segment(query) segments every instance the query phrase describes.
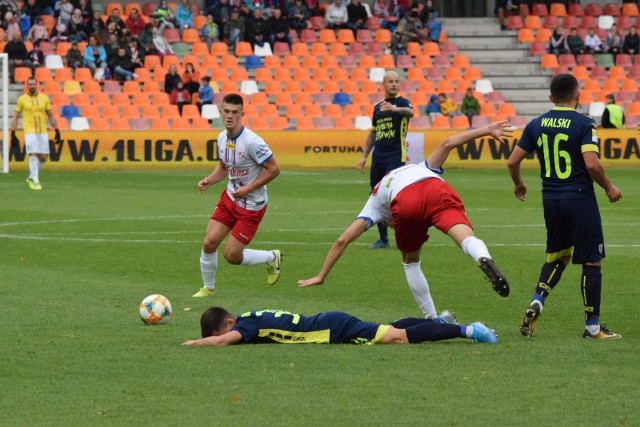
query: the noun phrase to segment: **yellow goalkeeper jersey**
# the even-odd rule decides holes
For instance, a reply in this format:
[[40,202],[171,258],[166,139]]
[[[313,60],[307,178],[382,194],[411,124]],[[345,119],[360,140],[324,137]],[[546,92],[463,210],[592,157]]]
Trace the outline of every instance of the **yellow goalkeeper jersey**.
[[51,110],[51,104],[49,99],[45,94],[38,93],[32,96],[28,94],[21,95],[17,100],[16,111],[22,114],[22,121],[24,133],[36,133],[38,134],[47,133],[46,123],[47,117],[47,112]]

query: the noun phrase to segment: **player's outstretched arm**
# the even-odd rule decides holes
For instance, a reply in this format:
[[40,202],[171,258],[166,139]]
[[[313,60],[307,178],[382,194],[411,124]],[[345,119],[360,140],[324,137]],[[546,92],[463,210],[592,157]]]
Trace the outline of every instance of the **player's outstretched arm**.
[[300,280],[296,283],[301,287],[320,285],[323,283],[332,268],[342,255],[348,245],[355,240],[365,232],[367,228],[367,221],[359,218],[354,221],[341,235],[332,246],[327,256],[320,272],[317,276],[304,280]]
[[606,175],[603,167],[598,158],[598,153],[591,151],[583,152],[583,157],[587,168],[594,181],[604,189],[610,202],[614,203],[620,200],[622,197],[621,191],[614,185],[609,180]]
[[228,174],[228,170],[224,163],[219,162],[213,172],[208,176],[199,181],[197,185],[199,193],[202,195],[208,188],[223,180]]
[[242,340],[242,335],[237,331],[230,331],[226,333],[218,336],[212,336],[205,338],[185,341],[182,345],[191,346],[217,346],[239,344]]
[[444,140],[427,159],[428,166],[432,169],[439,169],[445,162],[451,150],[457,147],[465,144],[476,138],[487,136],[491,136],[496,139],[512,137],[513,127],[506,121],[500,121],[481,128],[469,130],[452,135]]
[[520,147],[516,145],[509,158],[507,164],[510,175],[514,184],[514,193],[515,197],[522,201],[525,201],[527,188],[522,179],[520,166],[522,161],[528,156],[528,153]]

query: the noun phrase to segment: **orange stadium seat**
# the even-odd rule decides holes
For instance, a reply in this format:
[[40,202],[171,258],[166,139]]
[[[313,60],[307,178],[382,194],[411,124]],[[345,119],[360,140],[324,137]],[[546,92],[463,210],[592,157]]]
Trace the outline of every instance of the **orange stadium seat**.
[[635,17],[637,18],[640,13],[638,7],[639,6],[635,3],[623,3],[622,8],[622,15],[626,16]]
[[110,130],[111,128],[110,124],[109,124],[107,119],[100,117],[95,117],[90,119],[90,129],[93,130],[103,131]]
[[459,130],[463,130],[469,128],[469,121],[467,117],[465,116],[453,116],[452,121],[451,128],[454,129]]
[[547,5],[543,3],[534,3],[531,12],[532,15],[536,15],[540,17],[545,17],[549,14],[548,13]]
[[552,3],[550,7],[549,13],[551,16],[560,17],[565,17],[567,14],[566,8],[564,4],[562,3]]
[[636,80],[632,79],[624,79],[623,81],[622,79],[622,84],[621,88],[622,90],[631,92],[636,93],[638,92],[638,85]]
[[446,130],[451,129],[451,125],[448,117],[446,116],[436,116],[433,118],[432,125],[432,129],[439,130]]
[[339,42],[334,42],[336,43],[331,43],[329,49],[329,55],[333,57],[343,56],[347,55],[347,50],[345,45]]
[[229,55],[229,47],[226,43],[222,42],[215,42],[211,44],[211,48],[210,53],[216,57],[227,56]]
[[536,40],[538,42],[545,42],[545,43],[549,41],[552,35],[552,30],[547,28],[541,28],[537,31]]
[[200,37],[198,33],[198,30],[194,29],[184,29],[183,31],[182,38],[182,42],[187,43],[193,43],[200,42]]
[[125,93],[114,93],[112,99],[112,103],[117,106],[130,105],[131,105],[129,97],[129,95]]
[[314,130],[315,128],[311,117],[305,116],[306,117],[301,117],[296,119],[295,122],[295,128],[298,130]]
[[559,64],[557,58],[554,54],[543,54],[541,58],[541,67],[544,69],[553,69],[559,66]]
[[108,2],[106,5],[105,15],[110,16],[115,8],[116,9],[117,9],[120,15],[124,15],[124,9],[122,5],[122,4],[114,2]]
[[270,129],[277,130],[284,130],[288,128],[289,128],[289,122],[287,117],[279,116],[272,116],[271,119],[271,125]]
[[431,129],[431,122],[428,116],[415,116],[410,120],[409,127],[410,129],[415,130],[424,130]]
[[531,43],[535,41],[536,41],[534,33],[532,29],[526,28],[522,28],[518,30],[517,40],[519,44],[527,43]]
[[353,31],[349,29],[339,29],[338,34],[337,40],[339,43],[348,44],[355,43],[355,39]]
[[425,55],[435,57],[442,55],[438,44],[434,42],[428,42],[424,44],[423,53]]
[[378,58],[378,62],[377,66],[381,68],[389,69],[390,68],[395,68],[394,58],[393,55],[380,55]]
[[73,73],[71,68],[67,67],[64,67],[66,68],[57,69],[55,73],[54,79],[59,82],[64,82],[68,81],[73,80]]
[[305,56],[310,54],[307,43],[298,42],[300,43],[293,43],[292,46],[291,54],[297,56]]
[[387,44],[391,42],[391,34],[389,30],[383,29],[377,29],[375,35],[375,39],[376,43]]
[[516,115],[516,111],[514,105],[510,103],[503,103],[499,105],[499,109],[498,110],[499,114],[507,116],[512,116]]
[[122,106],[122,117],[126,119],[137,119],[141,117],[139,107],[137,106],[127,104]]
[[540,16],[534,15],[530,15],[525,17],[525,28],[531,29],[533,30],[538,29],[542,27],[542,22],[540,18]]

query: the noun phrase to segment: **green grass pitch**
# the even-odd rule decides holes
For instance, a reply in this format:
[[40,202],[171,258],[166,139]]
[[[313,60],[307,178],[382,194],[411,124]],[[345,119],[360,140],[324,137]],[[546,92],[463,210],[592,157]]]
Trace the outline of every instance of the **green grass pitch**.
[[[452,308],[463,322],[484,321],[500,335],[497,347],[460,340],[412,346],[294,346],[276,345],[194,348],[179,346],[184,340],[199,336],[199,314],[210,305],[221,305],[236,313],[258,308],[281,309],[306,314],[338,309],[378,323],[420,314],[405,280],[398,250],[370,251],[368,246],[378,235],[373,229],[349,248],[323,286],[300,289],[295,280],[316,275],[332,242],[359,212],[367,197],[368,177],[355,170],[325,171],[285,171],[269,186],[270,206],[252,248],[284,250],[282,279],[273,287],[266,286],[266,268],[231,266],[220,257],[216,297],[196,300],[190,297],[201,286],[198,260],[203,232],[222,187],[218,185],[201,198],[195,184],[207,172],[56,172],[52,166],[42,173],[43,192],[28,191],[23,172],[0,176],[0,426],[151,425],[157,422],[170,425],[410,426],[434,424],[452,426],[579,425],[640,425],[640,390],[637,269],[639,254],[640,173],[636,170],[607,170],[625,197],[614,206],[598,191],[608,251],[604,266],[602,321],[625,338],[607,343],[582,340],[583,318],[578,266],[570,267],[547,303],[534,338],[524,338],[518,334],[518,322],[531,297],[544,256],[544,234],[539,180],[534,170],[524,171],[529,190],[527,203],[515,200],[507,170],[446,170],[445,177],[461,195],[478,237],[484,240],[511,283],[511,295],[504,300],[494,293],[475,263],[435,229],[423,250],[422,264],[438,309]],[[171,300],[175,313],[169,325],[144,326],[137,313],[138,302],[152,293],[162,293]]]

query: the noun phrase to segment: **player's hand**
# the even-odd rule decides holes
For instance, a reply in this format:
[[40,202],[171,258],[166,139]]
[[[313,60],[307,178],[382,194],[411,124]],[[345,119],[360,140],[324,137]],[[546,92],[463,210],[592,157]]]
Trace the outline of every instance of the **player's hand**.
[[15,131],[12,131],[11,134],[11,146],[14,147],[18,147],[20,144],[20,142],[16,135]]
[[235,200],[239,200],[244,199],[251,193],[251,191],[247,186],[243,186],[231,193],[231,197]]
[[362,156],[358,164],[358,169],[362,172],[360,173],[364,173],[364,169],[366,164],[366,160],[367,160],[365,156]]
[[185,342],[180,345],[190,346],[194,346],[195,345],[197,340],[189,340]]
[[611,185],[606,191],[607,196],[610,202],[614,203],[620,200],[622,197],[621,191],[615,186]]
[[523,183],[515,185],[514,190],[515,197],[524,202],[526,197],[527,188],[525,184]]
[[318,276],[314,277],[309,279],[303,280],[298,280],[297,284],[298,284],[299,287],[305,287],[309,286],[320,285],[325,281]]
[[513,136],[513,131],[514,129],[508,121],[504,120],[503,121],[495,122],[488,126],[489,130],[489,134],[495,139],[499,140],[503,138],[509,138]]
[[392,104],[386,101],[382,101],[380,104],[380,111],[394,111],[394,110],[396,107]]
[[55,132],[54,139],[55,143],[58,144],[61,142],[61,137],[60,132],[58,128],[55,128],[54,131]]
[[198,182],[197,186],[198,188],[199,194],[203,195],[210,186],[211,185],[208,180],[208,177],[205,177],[205,178]]

